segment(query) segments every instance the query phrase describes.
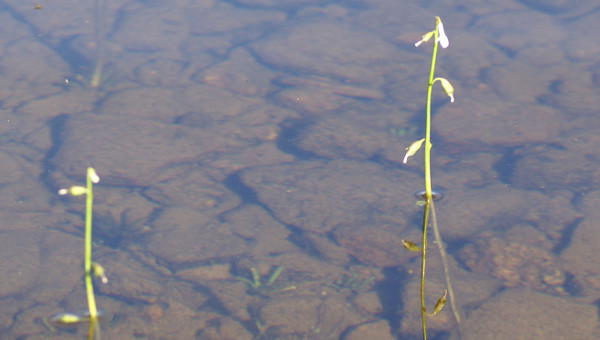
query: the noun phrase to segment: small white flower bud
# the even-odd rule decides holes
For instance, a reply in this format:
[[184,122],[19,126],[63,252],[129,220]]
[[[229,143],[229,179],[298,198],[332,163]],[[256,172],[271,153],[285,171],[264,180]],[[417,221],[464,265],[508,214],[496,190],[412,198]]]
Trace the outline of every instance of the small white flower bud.
[[69,194],[73,196],[78,196],[83,195],[87,193],[87,189],[85,187],[79,186],[73,186],[71,187],[65,190],[65,188],[58,190],[58,194],[60,195],[64,195]]
[[93,184],[99,183],[100,179],[96,172],[93,168],[89,167],[88,170],[88,175]]
[[439,80],[446,93],[450,98],[450,102],[454,102],[454,97],[453,95],[454,91],[453,87],[449,81],[447,79],[443,78],[436,78],[436,80]]
[[422,43],[427,41],[433,36],[434,32],[432,31],[424,35],[423,35],[421,40],[415,43],[416,48],[417,47],[422,44]]
[[104,268],[99,264],[95,262],[92,262],[92,269],[94,276],[99,277],[101,280],[103,284],[109,283],[108,282],[108,278],[106,277]]

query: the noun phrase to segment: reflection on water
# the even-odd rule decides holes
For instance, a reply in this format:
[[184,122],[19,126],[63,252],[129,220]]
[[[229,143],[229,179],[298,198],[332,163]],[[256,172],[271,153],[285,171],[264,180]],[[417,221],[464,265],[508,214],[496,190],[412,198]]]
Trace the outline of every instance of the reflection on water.
[[[401,239],[419,240],[419,208],[413,193],[422,189],[419,158],[403,166],[404,148],[420,136],[429,53],[412,45],[440,14],[453,48],[442,51],[437,73],[454,81],[456,103],[449,104],[440,88],[434,92],[433,182],[445,196],[437,205],[440,229],[447,246],[457,298],[466,320],[458,328],[448,308],[429,320],[431,339],[521,338],[533,332],[547,338],[595,338],[600,335],[596,303],[600,286],[599,242],[596,228],[600,184],[597,149],[600,72],[597,67],[597,1],[571,2],[524,0],[454,6],[438,0],[425,5],[388,0],[335,3],[317,0],[152,2],[108,1],[105,8],[104,79],[95,90],[88,85],[96,56],[92,3],[25,5],[20,1],[6,0],[0,13],[0,88],[2,235],[0,239],[0,333],[2,338],[81,338],[77,334],[50,332],[42,320],[58,311],[83,309],[86,304],[81,279],[82,201],[57,199],[55,189],[82,178],[86,166],[94,165],[103,180],[96,190],[95,259],[105,267],[111,283],[99,287],[98,306],[116,316],[103,330],[104,338],[235,339],[359,339],[419,339],[418,258],[401,248]],[[433,250],[428,261],[428,292],[444,291],[442,262]],[[236,276],[261,285],[282,266],[275,283],[296,288],[257,294]]]

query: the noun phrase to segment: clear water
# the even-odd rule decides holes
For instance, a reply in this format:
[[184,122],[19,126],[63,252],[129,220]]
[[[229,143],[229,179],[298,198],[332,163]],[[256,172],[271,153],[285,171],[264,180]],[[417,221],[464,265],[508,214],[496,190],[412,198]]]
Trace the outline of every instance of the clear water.
[[[598,6],[596,2],[526,1],[467,2],[353,1],[334,3],[316,0],[294,1],[121,1],[78,3],[54,1],[37,7],[17,1],[0,2],[0,151],[1,162],[0,335],[8,339],[85,338],[86,327],[51,331],[42,320],[57,313],[83,311],[86,305],[82,276],[83,199],[58,197],[55,190],[82,182],[86,167],[94,165],[102,180],[95,190],[94,259],[106,267],[109,284],[96,284],[97,303],[107,316],[101,325],[104,339],[189,339],[420,339],[418,288],[419,258],[400,247],[401,238],[418,242],[421,211],[413,194],[422,189],[422,158],[418,154],[403,165],[404,149],[423,134],[424,96],[432,42],[414,48],[414,42],[434,27],[434,15],[441,15],[451,46],[439,51],[436,73],[454,84],[456,102],[450,103],[440,87],[434,88],[433,182],[444,197],[435,205],[462,321],[458,327],[448,307],[428,321],[430,339],[509,339],[598,337],[599,233],[595,225],[599,187],[597,141],[600,73],[597,56]],[[432,306],[445,287],[441,261],[431,237],[427,271],[428,305]],[[103,64],[99,86],[93,89],[90,82],[99,54]]]

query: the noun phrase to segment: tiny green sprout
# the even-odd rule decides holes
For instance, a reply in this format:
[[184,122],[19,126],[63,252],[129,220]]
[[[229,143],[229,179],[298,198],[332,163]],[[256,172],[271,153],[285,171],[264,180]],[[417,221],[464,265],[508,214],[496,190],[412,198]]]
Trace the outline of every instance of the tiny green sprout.
[[413,142],[410,146],[405,149],[406,151],[406,153],[403,160],[403,163],[406,164],[409,157],[413,156],[421,147],[425,140],[423,137],[423,139]]
[[258,330],[260,335],[265,335],[267,331],[268,327],[268,326],[266,323],[264,324],[258,319],[255,320],[255,325]]
[[235,277],[235,279],[243,283],[248,287],[261,294],[267,295],[271,293],[278,293],[290,291],[295,290],[297,287],[294,285],[290,285],[280,288],[273,284],[280,275],[285,268],[286,267],[282,265],[277,267],[264,284],[261,282],[261,278],[256,268],[252,267],[250,269],[252,276],[252,281],[244,277]]
[[405,136],[413,135],[417,131],[417,127],[413,126],[409,127],[404,127],[401,126],[397,127],[390,127],[388,131],[391,135],[400,137]]

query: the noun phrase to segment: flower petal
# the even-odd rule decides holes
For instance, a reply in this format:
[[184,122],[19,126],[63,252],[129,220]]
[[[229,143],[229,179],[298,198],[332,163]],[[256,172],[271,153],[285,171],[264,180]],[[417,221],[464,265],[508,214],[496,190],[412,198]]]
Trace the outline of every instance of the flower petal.
[[445,33],[442,21],[440,20],[438,20],[438,26],[437,24],[438,33],[438,37],[437,42],[438,40],[442,48],[446,48],[449,46],[449,42],[448,38]]

